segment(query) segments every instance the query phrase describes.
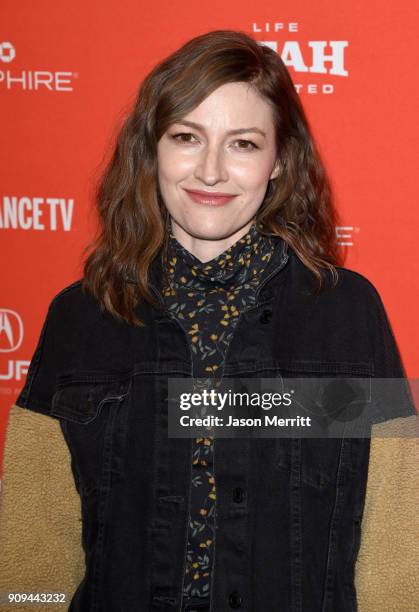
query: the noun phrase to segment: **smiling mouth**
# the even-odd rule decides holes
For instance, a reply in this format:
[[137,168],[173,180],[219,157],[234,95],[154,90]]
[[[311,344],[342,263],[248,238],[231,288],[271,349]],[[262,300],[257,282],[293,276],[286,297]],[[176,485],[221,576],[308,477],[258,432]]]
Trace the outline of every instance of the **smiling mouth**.
[[221,206],[231,201],[231,200],[237,196],[234,194],[224,194],[199,191],[185,189],[185,191],[192,200],[197,203],[210,206]]

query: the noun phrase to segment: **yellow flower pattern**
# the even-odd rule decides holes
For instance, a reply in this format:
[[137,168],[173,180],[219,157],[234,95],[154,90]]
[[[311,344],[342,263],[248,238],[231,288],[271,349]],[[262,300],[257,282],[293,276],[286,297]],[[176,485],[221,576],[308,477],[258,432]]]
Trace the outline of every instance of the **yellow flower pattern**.
[[[274,237],[262,236],[254,222],[248,232],[219,256],[207,262],[202,262],[181,245],[170,230],[169,234],[167,276],[163,291],[167,308],[182,325],[189,339],[192,353],[194,378],[221,378],[226,353],[234,328],[239,320],[241,312],[255,301],[255,293],[264,269],[269,261],[277,243]],[[213,469],[215,447],[213,437],[195,438],[193,444],[191,498],[183,591],[185,599],[209,596],[215,534],[216,514],[216,476]]]

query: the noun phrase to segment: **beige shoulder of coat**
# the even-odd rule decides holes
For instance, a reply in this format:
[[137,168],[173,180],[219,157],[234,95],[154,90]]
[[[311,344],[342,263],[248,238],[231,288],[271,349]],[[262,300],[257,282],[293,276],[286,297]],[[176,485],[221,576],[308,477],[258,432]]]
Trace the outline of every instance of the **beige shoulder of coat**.
[[[81,543],[81,513],[80,498],[76,489],[71,469],[71,457],[58,420],[14,405],[9,412],[2,466],[2,479],[0,495],[0,594],[6,591],[31,592],[63,592],[67,594],[67,606],[25,604],[13,606],[13,610],[61,612],[69,607],[69,600],[84,576],[84,554]],[[3,603],[0,609],[9,609]]]
[[373,426],[380,437],[372,437],[367,489],[361,533],[361,544],[355,573],[359,612],[417,612],[419,599],[419,582],[417,578],[419,563],[419,475],[418,471],[419,459],[419,439],[411,434],[417,430],[418,418],[414,416],[394,420]]

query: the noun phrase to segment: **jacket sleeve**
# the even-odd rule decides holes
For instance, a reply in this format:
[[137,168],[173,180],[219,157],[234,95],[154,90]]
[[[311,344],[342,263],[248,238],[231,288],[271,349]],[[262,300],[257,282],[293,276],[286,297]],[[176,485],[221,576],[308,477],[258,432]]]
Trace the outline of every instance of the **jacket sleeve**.
[[376,289],[372,286],[373,291],[370,316],[370,323],[374,372],[374,378],[372,382],[372,406],[371,421],[373,425],[401,417],[408,417],[417,414],[411,391],[394,333],[381,298]]
[[[14,591],[21,592],[65,592],[67,604],[84,575],[84,553],[81,542],[81,516],[80,499],[72,476],[70,455],[58,420],[49,418],[35,411],[25,410],[14,404],[9,411],[6,433],[0,494],[0,592]],[[36,606],[32,604],[23,609],[51,610],[64,608],[52,605]],[[10,609],[7,604],[1,604],[0,609]]]
[[419,454],[419,437],[408,437],[417,425],[416,416],[408,418],[400,418],[373,426],[373,435],[371,446],[367,490],[362,525],[361,545],[356,565],[355,579],[359,608],[359,612],[415,612],[419,598],[419,583],[417,579],[417,569],[419,557],[419,542],[417,536],[419,529],[419,478],[418,474]]
[[56,306],[57,296],[51,302],[42,326],[36,347],[31,359],[25,383],[16,400],[16,403],[19,407],[28,409],[49,416],[55,387],[59,355],[57,349],[60,345],[60,339],[59,335],[60,325]]

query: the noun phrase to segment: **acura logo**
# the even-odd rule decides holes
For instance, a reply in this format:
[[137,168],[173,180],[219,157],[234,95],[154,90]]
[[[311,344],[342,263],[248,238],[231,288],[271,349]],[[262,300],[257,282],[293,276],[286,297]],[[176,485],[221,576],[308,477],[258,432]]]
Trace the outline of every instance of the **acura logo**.
[[16,350],[21,346],[23,339],[23,323],[21,317],[14,311],[7,309],[0,309],[0,352],[11,352]]

